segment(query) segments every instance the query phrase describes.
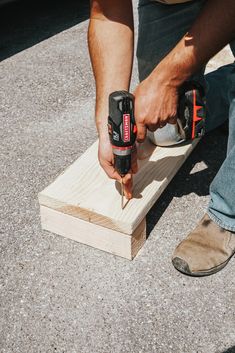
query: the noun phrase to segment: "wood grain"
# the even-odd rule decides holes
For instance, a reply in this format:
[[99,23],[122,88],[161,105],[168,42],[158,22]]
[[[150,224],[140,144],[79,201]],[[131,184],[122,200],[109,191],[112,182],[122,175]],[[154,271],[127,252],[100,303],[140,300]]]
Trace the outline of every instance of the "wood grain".
[[80,219],[54,210],[44,206],[40,206],[41,222],[42,228],[49,231],[63,236],[79,242],[96,248],[125,258],[131,260],[134,258],[144,243],[146,238],[146,223],[144,219],[131,236],[123,233],[90,223]]
[[119,187],[115,181],[109,179],[99,165],[97,157],[97,153],[98,143],[96,142],[79,158],[70,166],[51,184],[39,194],[39,201],[41,205],[97,225],[131,235],[144,218],[149,210],[167,186],[198,142],[196,139],[193,143],[188,143],[178,146],[160,148],[148,143],[141,149],[144,151],[139,164],[139,171],[134,178],[134,194],[133,198],[122,211],[121,206]]

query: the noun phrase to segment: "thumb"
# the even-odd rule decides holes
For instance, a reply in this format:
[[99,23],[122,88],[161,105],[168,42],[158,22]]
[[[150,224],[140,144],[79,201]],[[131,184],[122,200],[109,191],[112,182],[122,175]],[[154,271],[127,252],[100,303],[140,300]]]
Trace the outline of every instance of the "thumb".
[[147,130],[145,125],[142,123],[137,123],[137,141],[140,143],[144,142],[146,135]]
[[124,192],[125,196],[127,199],[131,199],[132,198],[132,194],[133,180],[132,175],[133,174],[130,173],[126,174],[124,178],[122,180],[124,187]]

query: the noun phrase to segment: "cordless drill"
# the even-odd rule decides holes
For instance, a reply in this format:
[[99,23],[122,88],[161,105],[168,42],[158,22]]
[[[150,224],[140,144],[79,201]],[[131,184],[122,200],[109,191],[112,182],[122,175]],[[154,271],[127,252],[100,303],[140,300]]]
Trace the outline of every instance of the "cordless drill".
[[[131,154],[137,135],[137,129],[134,114],[134,96],[128,92],[124,91],[115,91],[109,95],[109,107],[108,130],[113,150],[114,158],[114,167],[122,178],[131,170]],[[183,140],[189,140],[204,136],[205,131],[205,104],[203,88],[198,84],[194,82],[186,82],[180,89],[177,118],[180,134]],[[123,185],[122,187],[122,206],[123,204]]]
[[124,91],[117,91],[110,94],[109,99],[109,106],[108,129],[109,135],[113,150],[114,158],[114,166],[118,173],[123,177],[128,173],[131,168],[131,155],[132,149],[135,143],[137,133],[137,129],[134,116],[134,96],[128,92]]

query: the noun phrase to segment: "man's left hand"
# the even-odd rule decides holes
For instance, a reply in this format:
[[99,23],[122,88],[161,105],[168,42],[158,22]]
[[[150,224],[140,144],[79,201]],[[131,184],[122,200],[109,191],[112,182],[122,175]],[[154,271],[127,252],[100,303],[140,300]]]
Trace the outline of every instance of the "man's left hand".
[[146,135],[146,130],[155,131],[156,129],[164,127],[168,123],[176,123],[178,99],[178,85],[174,83],[174,79],[169,75],[169,67],[164,68],[160,63],[152,73],[143,81],[138,85],[134,93],[135,99],[135,116],[137,127],[137,142],[143,142]]

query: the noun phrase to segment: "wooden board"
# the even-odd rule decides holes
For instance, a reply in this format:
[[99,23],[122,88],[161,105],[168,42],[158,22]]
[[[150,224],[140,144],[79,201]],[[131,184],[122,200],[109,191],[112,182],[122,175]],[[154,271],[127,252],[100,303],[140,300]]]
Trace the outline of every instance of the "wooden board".
[[197,143],[198,139],[191,143],[170,147],[157,147],[149,143],[144,147],[142,147],[143,153],[140,158],[139,164],[140,170],[135,176],[134,181],[134,197],[127,205],[124,210],[121,209],[120,194],[115,181],[109,179],[99,165],[97,157],[97,141],[79,158],[69,167],[51,184],[39,194],[39,201],[41,205],[54,210],[62,214],[66,214],[85,221],[91,223],[123,233],[132,235],[135,230],[145,217],[149,210],[159,197]]
[[144,219],[136,229],[132,235],[128,235],[123,233],[90,223],[80,219],[54,210],[44,206],[40,206],[41,220],[42,228],[49,231],[66,237],[79,242],[111,253],[131,260],[138,252],[144,243],[146,238],[146,224]]

